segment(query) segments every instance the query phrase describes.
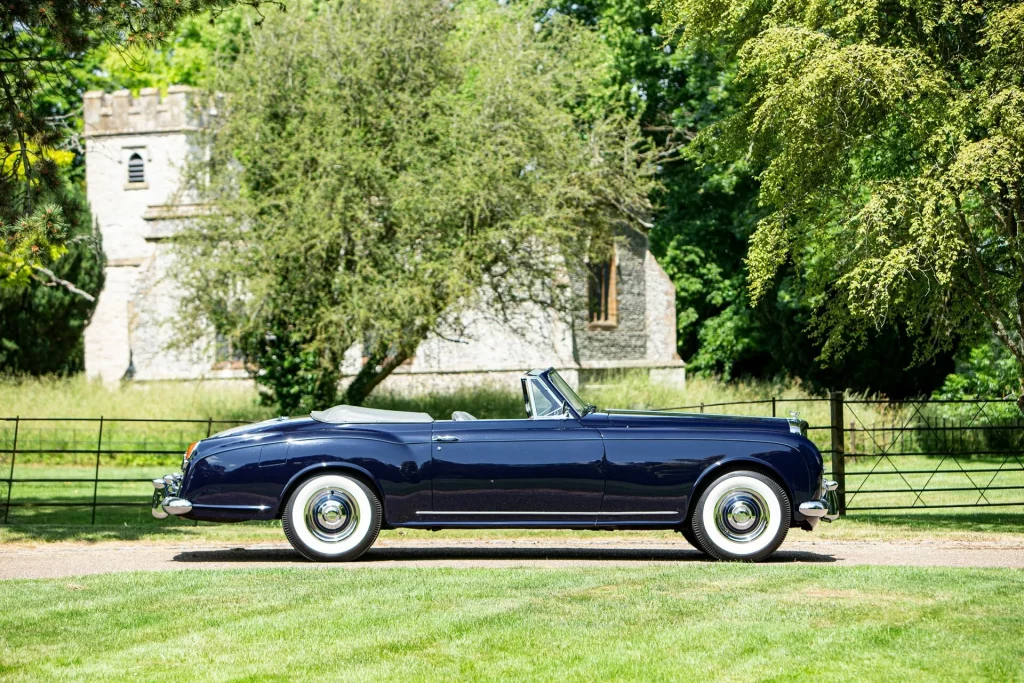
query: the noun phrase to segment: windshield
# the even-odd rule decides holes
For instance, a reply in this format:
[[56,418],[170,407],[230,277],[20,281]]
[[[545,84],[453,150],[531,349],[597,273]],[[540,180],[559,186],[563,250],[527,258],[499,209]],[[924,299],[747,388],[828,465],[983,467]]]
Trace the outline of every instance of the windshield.
[[551,371],[548,375],[551,382],[558,391],[578,414],[583,415],[588,404],[581,399],[580,397],[560,375],[555,371]]

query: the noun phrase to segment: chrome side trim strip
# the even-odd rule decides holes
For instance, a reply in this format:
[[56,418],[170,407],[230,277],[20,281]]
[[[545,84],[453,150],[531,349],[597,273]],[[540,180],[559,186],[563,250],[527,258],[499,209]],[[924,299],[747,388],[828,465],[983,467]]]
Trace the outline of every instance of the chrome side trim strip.
[[678,515],[679,511],[603,512],[558,512],[536,511],[417,511],[417,515],[494,515],[509,516],[513,515],[573,516],[627,516],[650,515]]

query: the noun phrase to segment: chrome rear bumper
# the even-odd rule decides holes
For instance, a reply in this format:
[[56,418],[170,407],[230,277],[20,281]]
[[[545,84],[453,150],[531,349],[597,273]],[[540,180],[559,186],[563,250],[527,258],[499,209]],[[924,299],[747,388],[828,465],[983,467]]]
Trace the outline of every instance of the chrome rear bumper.
[[166,475],[162,478],[151,480],[155,490],[152,499],[152,515],[158,519],[163,519],[171,515],[181,515],[189,513],[192,508],[191,502],[178,496],[183,476],[180,472]]
[[798,511],[807,518],[820,519],[830,522],[839,517],[836,502],[835,491],[838,485],[834,480],[822,479],[821,492],[822,498],[815,500],[805,502],[799,505]]

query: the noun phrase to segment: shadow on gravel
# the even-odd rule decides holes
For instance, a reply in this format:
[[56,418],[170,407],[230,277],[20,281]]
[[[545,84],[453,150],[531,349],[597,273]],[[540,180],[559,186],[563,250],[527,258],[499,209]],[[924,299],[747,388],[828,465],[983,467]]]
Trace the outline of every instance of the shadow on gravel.
[[[378,548],[369,550],[359,559],[358,563],[426,561],[504,560],[609,561],[666,562],[711,561],[708,557],[692,549],[591,548],[569,547],[562,548],[456,547],[440,547]],[[296,551],[289,549],[252,549],[236,548],[231,550],[187,551],[174,556],[174,561],[188,563],[219,562],[235,562],[242,564],[249,562],[301,562],[306,561]],[[782,550],[775,553],[767,562],[776,564],[795,563],[831,563],[837,560],[831,555],[811,552]]]

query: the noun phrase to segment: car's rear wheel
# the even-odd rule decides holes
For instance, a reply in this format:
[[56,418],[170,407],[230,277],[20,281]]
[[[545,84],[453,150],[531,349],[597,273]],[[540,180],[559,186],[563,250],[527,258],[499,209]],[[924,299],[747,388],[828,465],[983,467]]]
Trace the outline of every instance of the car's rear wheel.
[[686,541],[695,549],[704,554],[703,548],[699,545],[693,532],[692,525],[688,522],[686,522],[678,529]]
[[756,562],[767,558],[781,545],[787,535],[791,519],[791,506],[788,496],[778,483],[763,474],[750,471],[727,472],[713,481],[701,495],[690,521],[693,535],[697,545],[709,555],[720,560]]
[[381,503],[373,491],[358,479],[338,474],[326,474],[311,478],[300,484],[290,497],[282,517],[284,532],[292,546],[307,559],[318,561],[350,561],[356,559],[373,544],[379,532],[382,518]]

